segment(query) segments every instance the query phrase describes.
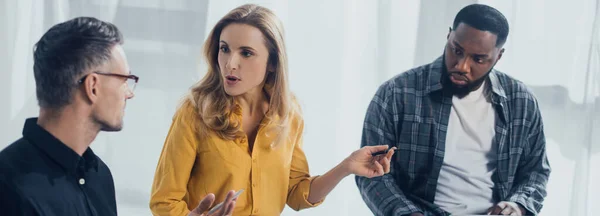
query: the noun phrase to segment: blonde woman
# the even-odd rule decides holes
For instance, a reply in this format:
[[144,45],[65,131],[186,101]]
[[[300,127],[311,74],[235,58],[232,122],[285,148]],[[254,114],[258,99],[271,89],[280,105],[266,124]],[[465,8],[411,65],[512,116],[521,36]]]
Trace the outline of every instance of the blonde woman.
[[[150,207],[154,215],[202,215],[215,201],[226,202],[215,215],[280,215],[286,203],[293,209],[298,210],[319,205],[330,191],[345,177],[351,174],[368,177],[381,176],[388,172],[393,150],[378,156],[371,156],[375,153],[388,150],[386,145],[365,147],[354,152],[340,164],[321,176],[310,176],[307,161],[302,146],[303,119],[298,106],[289,88],[287,58],[284,42],[283,28],[277,17],[268,9],[255,5],[247,4],[232,10],[216,24],[205,42],[204,51],[209,66],[206,76],[194,87],[175,115],[158,163],[151,195]],[[233,199],[233,191],[244,190],[237,199]]]

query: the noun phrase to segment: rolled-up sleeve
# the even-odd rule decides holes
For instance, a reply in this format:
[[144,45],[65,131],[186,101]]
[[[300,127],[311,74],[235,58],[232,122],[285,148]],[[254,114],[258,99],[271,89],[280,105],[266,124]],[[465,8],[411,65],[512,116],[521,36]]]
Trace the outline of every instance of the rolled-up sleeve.
[[302,136],[303,132],[304,123],[300,120],[299,125],[298,133],[294,147],[290,169],[289,184],[287,202],[288,206],[293,209],[297,211],[308,208],[317,206],[321,204],[324,200],[322,200],[316,203],[312,203],[308,201],[308,198],[312,181],[317,177],[315,176],[311,177],[309,173],[308,163],[304,152],[302,148],[303,142]]

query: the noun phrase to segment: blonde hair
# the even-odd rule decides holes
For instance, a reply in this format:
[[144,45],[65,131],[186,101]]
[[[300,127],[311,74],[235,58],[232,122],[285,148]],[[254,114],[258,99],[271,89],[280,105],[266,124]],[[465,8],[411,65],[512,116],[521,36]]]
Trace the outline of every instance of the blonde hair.
[[265,79],[264,90],[269,101],[269,108],[265,116],[267,125],[263,125],[266,129],[267,134],[276,134],[277,136],[271,146],[279,144],[288,136],[291,119],[299,109],[294,101],[294,97],[289,89],[288,72],[288,64],[285,45],[283,28],[281,22],[271,10],[254,4],[246,4],[232,10],[215,25],[205,42],[203,53],[208,64],[208,71],[201,81],[191,88],[190,99],[199,115],[202,124],[199,129],[201,134],[208,133],[208,129],[216,133],[221,139],[232,140],[246,136],[241,130],[241,119],[236,118],[231,114],[235,112],[235,103],[232,96],[227,95],[223,85],[224,81],[220,73],[218,63],[219,41],[222,30],[227,26],[234,23],[250,25],[260,30],[265,38],[265,44],[269,52],[268,68],[275,68],[274,72],[267,72]]

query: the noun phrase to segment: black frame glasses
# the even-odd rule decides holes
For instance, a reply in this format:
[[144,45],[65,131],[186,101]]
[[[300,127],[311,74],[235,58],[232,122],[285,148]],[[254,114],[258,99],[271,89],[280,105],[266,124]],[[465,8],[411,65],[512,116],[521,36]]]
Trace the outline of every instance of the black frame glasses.
[[[131,92],[133,92],[139,80],[139,77],[135,75],[126,75],[113,73],[109,73],[96,71],[97,72],[91,72],[93,73],[101,75],[117,77],[124,78],[126,78],[126,81]],[[83,83],[88,76],[90,74],[88,74],[84,76],[79,80],[78,79],[78,84],[79,84]],[[134,81],[133,85],[130,85],[129,80],[130,80]]]

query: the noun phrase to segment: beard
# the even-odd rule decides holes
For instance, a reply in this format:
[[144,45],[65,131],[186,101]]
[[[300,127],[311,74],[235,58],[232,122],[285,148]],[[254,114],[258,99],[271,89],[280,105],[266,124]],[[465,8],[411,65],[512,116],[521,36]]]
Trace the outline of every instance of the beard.
[[467,95],[471,92],[476,90],[486,81],[489,76],[495,65],[495,64],[486,72],[484,76],[476,80],[469,80],[465,79],[468,83],[464,85],[457,85],[450,80],[450,75],[455,75],[464,76],[464,72],[452,71],[448,71],[445,61],[445,55],[443,58],[443,63],[441,81],[443,88],[444,89],[461,98]]

